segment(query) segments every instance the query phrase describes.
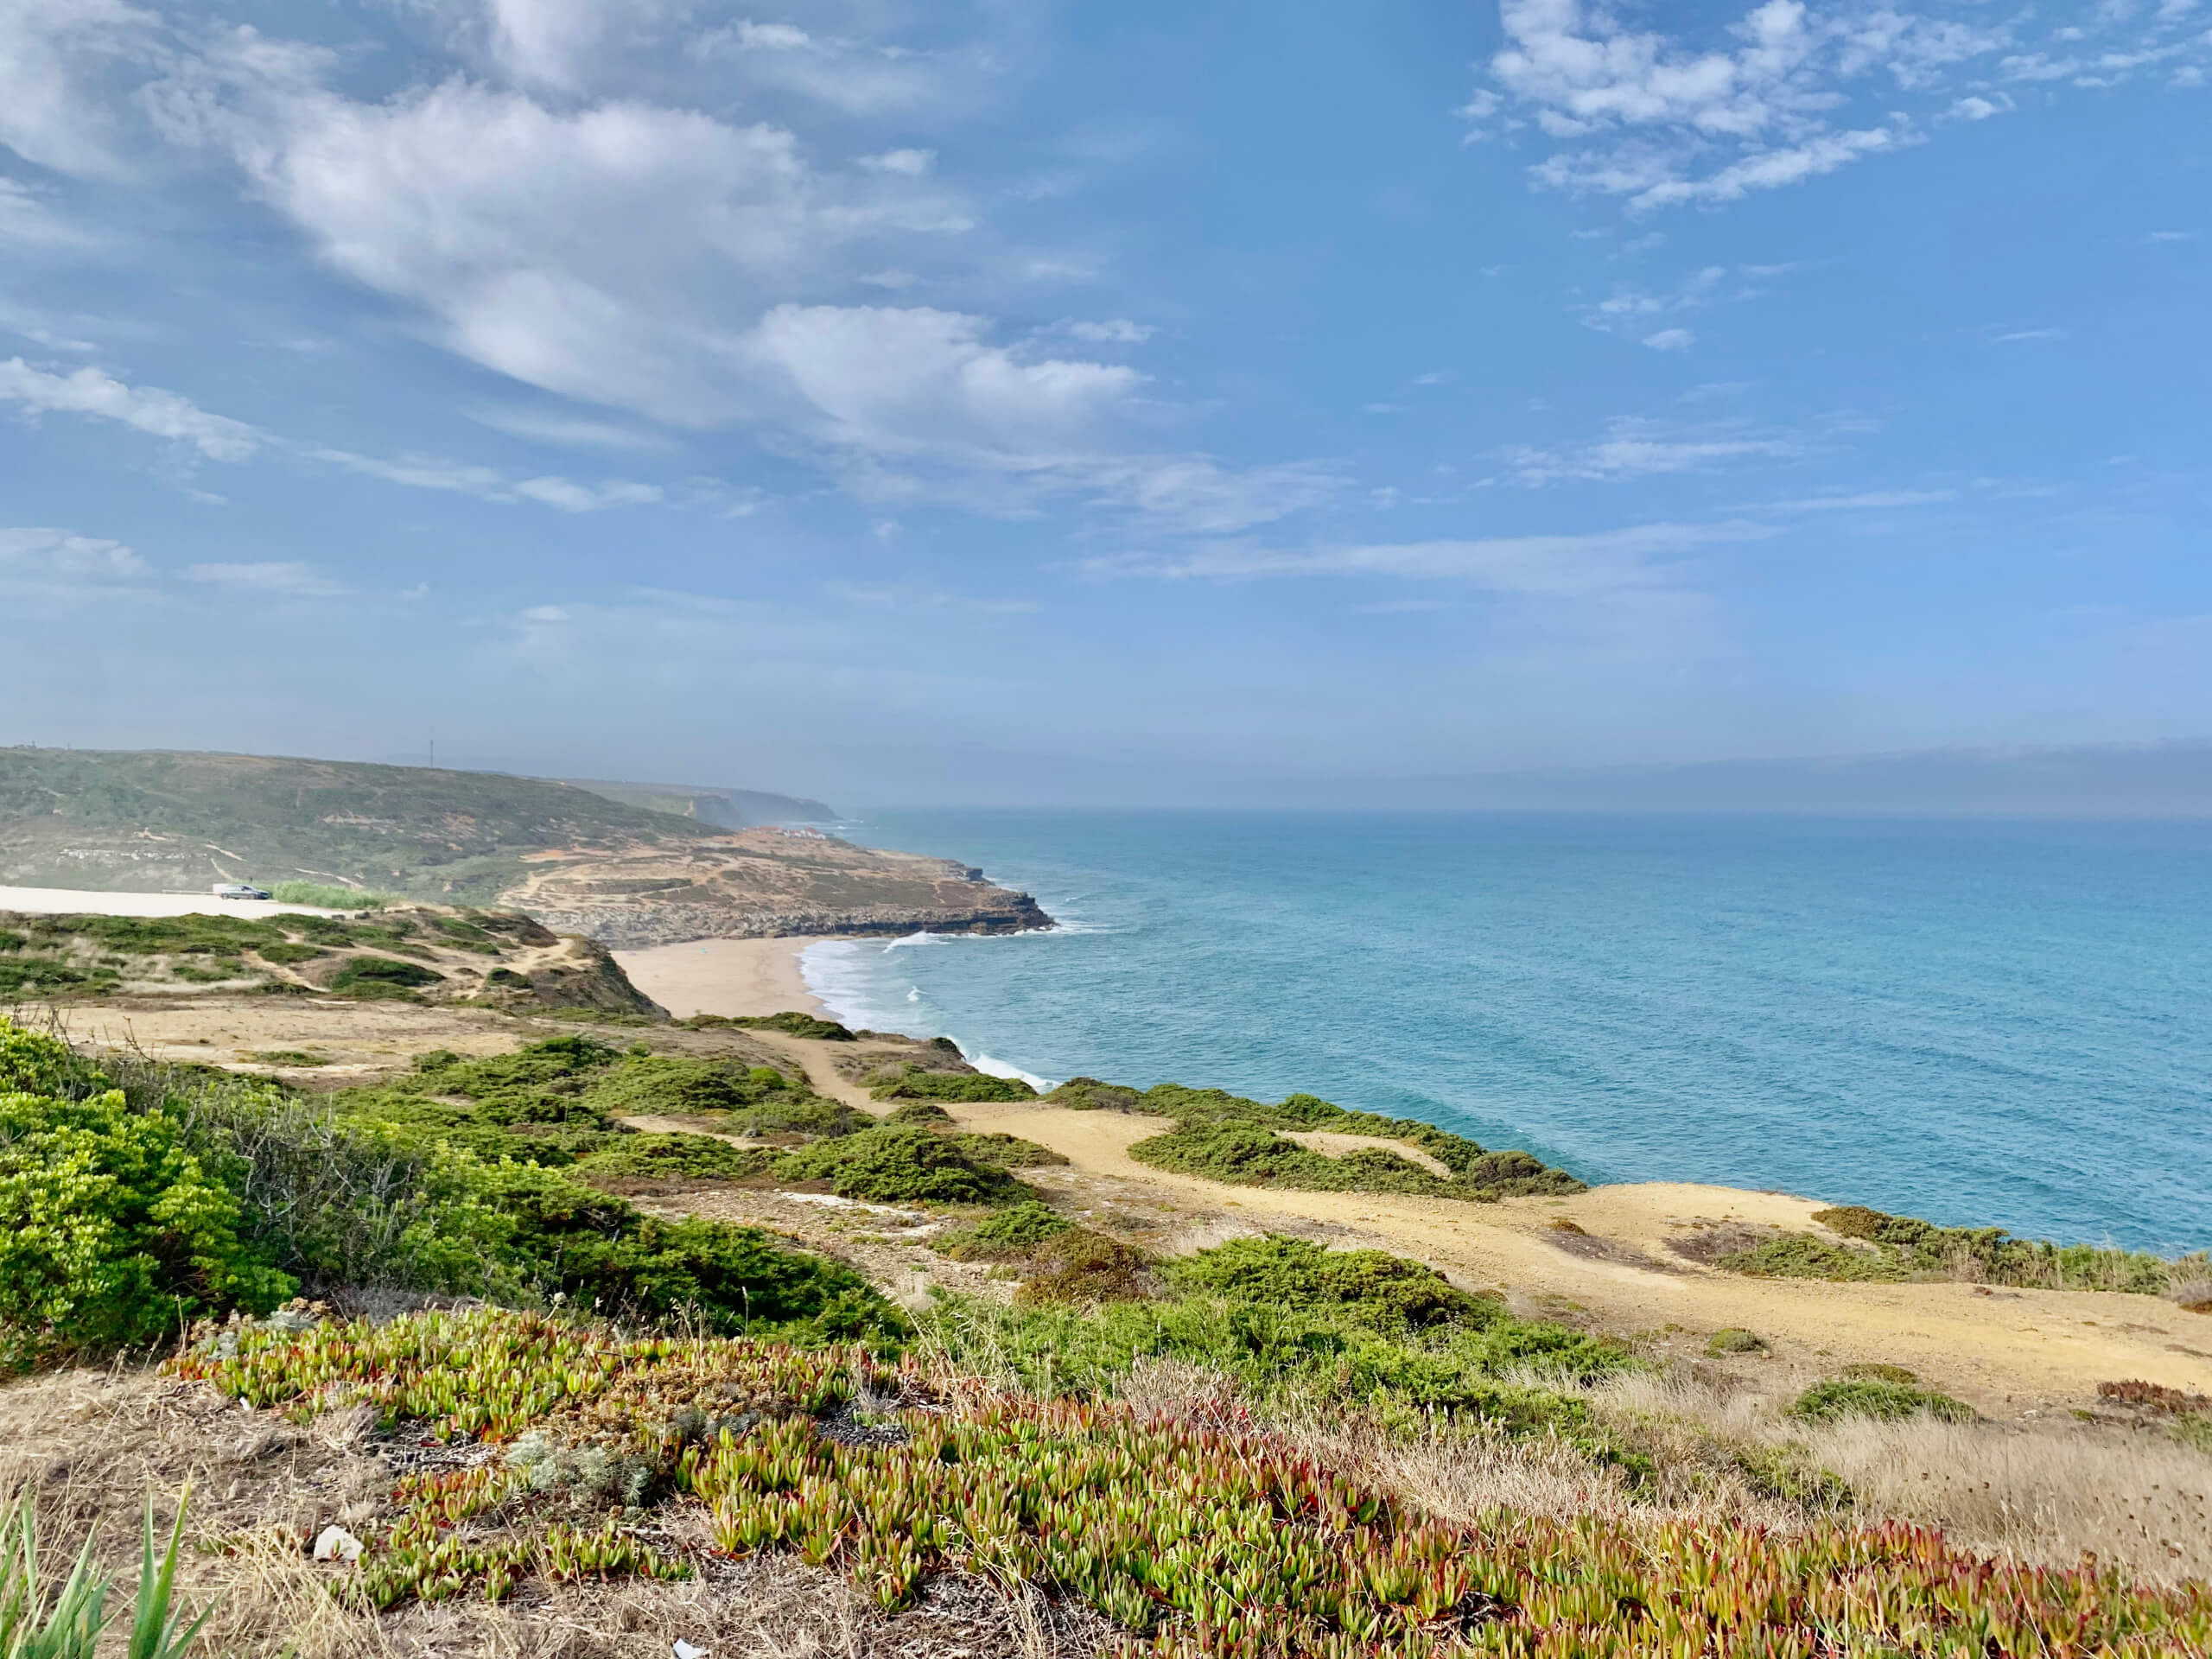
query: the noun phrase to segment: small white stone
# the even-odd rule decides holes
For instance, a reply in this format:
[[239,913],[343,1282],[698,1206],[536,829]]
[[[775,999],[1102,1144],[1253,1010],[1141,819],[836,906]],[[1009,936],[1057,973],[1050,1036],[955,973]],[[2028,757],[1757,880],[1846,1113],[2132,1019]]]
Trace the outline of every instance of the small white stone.
[[362,1541],[339,1525],[327,1526],[317,1537],[313,1547],[313,1558],[318,1561],[339,1560],[347,1564],[358,1563],[364,1547]]

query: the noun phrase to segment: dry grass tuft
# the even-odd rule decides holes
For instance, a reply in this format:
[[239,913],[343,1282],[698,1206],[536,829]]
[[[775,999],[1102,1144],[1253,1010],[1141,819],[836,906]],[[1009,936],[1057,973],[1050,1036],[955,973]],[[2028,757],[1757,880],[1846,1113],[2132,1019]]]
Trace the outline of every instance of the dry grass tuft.
[[2018,1427],[1984,1422],[1953,1425],[1923,1418],[1903,1422],[1846,1421],[1815,1431],[1808,1438],[1812,1455],[1852,1485],[1864,1510],[1938,1525],[1959,1545],[2054,1566],[2074,1566],[2085,1553],[2141,1580],[2167,1583],[2212,1577],[2212,1459],[2164,1435],[2082,1424]]

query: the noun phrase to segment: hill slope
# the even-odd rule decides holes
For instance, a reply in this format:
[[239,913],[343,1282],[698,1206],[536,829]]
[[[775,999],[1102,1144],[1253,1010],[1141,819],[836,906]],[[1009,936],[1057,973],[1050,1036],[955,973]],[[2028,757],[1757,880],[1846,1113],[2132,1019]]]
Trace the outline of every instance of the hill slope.
[[735,830],[764,825],[833,823],[839,816],[834,808],[818,800],[757,791],[713,786],[580,779],[563,780],[623,804],[678,816],[721,829]]
[[92,752],[0,748],[0,883],[156,891],[202,887],[213,881],[325,878],[457,903],[487,903],[521,876],[523,855],[554,849],[588,850],[691,842],[702,833],[697,822],[620,803],[562,783],[497,774],[293,758],[162,752]]
[[[621,946],[768,934],[946,931],[1009,931],[1051,925],[1034,902],[950,861],[862,849],[809,831],[725,828],[560,782],[499,774],[304,759],[161,752],[88,752],[0,747],[0,885],[150,892],[205,891],[213,881],[330,880],[449,905],[518,908],[556,928]],[[657,785],[620,786],[677,805],[690,798],[660,795]],[[741,791],[715,794],[736,811]]]

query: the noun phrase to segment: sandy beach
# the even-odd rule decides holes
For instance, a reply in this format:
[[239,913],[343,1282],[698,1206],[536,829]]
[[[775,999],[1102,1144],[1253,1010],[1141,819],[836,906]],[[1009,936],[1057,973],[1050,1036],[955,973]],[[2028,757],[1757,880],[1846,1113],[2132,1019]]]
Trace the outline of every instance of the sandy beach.
[[0,912],[35,914],[93,914],[144,917],[173,917],[191,914],[232,915],[251,919],[285,913],[327,915],[349,913],[312,906],[266,901],[220,899],[209,893],[156,893],[0,886]]
[[827,1011],[808,991],[798,970],[798,957],[814,938],[798,938],[707,939],[612,953],[636,987],[680,1020],[702,1014],[735,1017],[796,1010],[821,1014]]

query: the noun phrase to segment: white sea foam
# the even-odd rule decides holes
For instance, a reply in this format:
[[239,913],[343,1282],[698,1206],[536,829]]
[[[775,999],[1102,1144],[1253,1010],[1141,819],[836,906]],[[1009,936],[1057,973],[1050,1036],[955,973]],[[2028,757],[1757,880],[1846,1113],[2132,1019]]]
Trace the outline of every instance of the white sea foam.
[[821,941],[810,945],[799,955],[801,980],[834,1019],[853,1028],[897,1032],[925,1037],[935,1033],[913,1029],[918,1024],[912,1004],[919,1003],[918,988],[881,963],[882,952],[859,941]]
[[979,1071],[988,1075],[1022,1081],[1040,1094],[1048,1093],[1058,1085],[1055,1082],[1044,1078],[985,1053],[969,1055],[963,1053],[963,1058]]

